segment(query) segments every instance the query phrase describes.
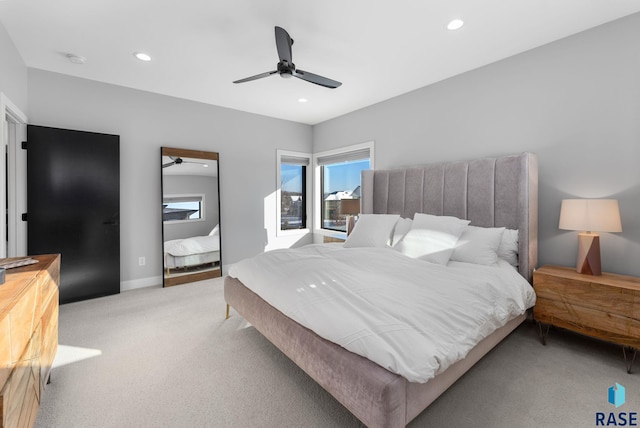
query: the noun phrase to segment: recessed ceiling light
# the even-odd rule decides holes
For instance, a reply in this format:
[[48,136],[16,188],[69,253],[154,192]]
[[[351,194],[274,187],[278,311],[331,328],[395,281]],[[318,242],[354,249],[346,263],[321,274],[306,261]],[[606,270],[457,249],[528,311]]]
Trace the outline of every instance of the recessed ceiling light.
[[463,21],[460,19],[454,19],[450,21],[447,26],[447,29],[451,30],[455,30],[459,29],[464,25],[464,21]]
[[299,97],[298,102],[302,103],[306,103],[308,100],[305,98],[300,98]]
[[86,58],[84,57],[69,53],[67,54],[66,55],[67,59],[72,63],[77,64],[83,64],[86,62]]
[[133,56],[134,55],[137,59],[147,62],[152,60],[151,56],[145,53],[141,52],[134,52]]

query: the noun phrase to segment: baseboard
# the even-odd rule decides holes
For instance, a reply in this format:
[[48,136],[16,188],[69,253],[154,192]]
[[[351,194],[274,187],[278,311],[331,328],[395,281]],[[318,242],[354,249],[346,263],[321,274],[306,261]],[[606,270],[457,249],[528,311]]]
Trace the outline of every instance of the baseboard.
[[222,266],[221,275],[223,276],[227,275],[228,272],[230,267],[234,264],[233,263],[231,264],[223,264]]
[[126,291],[153,286],[162,286],[162,276],[156,276],[154,277],[150,277],[133,280],[125,281],[121,281],[120,286],[120,292]]

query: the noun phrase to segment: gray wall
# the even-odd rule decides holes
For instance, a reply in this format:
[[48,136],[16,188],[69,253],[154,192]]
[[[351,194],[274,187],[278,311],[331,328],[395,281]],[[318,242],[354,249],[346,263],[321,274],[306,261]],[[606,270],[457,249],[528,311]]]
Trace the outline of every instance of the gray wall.
[[24,114],[28,114],[27,107],[27,69],[5,28],[0,23],[0,92],[3,92]]
[[623,233],[601,235],[603,270],[640,276],[640,82],[640,13],[596,28],[317,125],[313,129],[314,152],[322,151],[364,141],[375,140],[376,169],[383,169],[430,162],[500,155],[528,151],[537,153],[539,161],[539,264],[555,264],[575,266],[577,240],[576,232],[558,230],[559,209],[562,198],[596,198],[607,197],[619,199]]
[[[265,219],[276,212],[274,193],[276,189],[276,148],[310,152],[312,131],[310,126],[127,88],[34,69],[28,69],[28,95],[29,119],[32,124],[120,135],[121,203],[121,281],[160,277],[162,272],[161,235],[160,146],[219,152],[220,158],[219,178],[220,182],[221,214],[220,218],[223,256],[223,264],[227,265],[263,251],[267,244],[289,246],[291,242],[275,237],[276,223]],[[146,256],[146,266],[137,266],[140,256]]]

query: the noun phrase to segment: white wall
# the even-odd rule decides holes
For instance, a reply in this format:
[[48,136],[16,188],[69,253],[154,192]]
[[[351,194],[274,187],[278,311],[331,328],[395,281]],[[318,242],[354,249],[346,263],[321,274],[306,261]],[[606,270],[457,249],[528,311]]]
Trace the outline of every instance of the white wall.
[[27,107],[27,69],[18,52],[4,27],[0,23],[0,92],[4,93],[12,102],[15,106],[19,108],[24,114],[28,114]]
[[381,169],[431,162],[501,155],[528,151],[536,153],[539,159],[539,264],[575,265],[577,233],[557,229],[560,203],[563,198],[609,197],[619,199],[623,232],[619,234],[601,234],[603,270],[640,276],[640,107],[640,13],[631,16],[547,45],[372,106],[314,126],[313,137],[315,152],[364,141],[375,140],[376,168]]
[[[220,157],[220,179],[222,256],[224,266],[263,251],[265,247],[290,246],[300,238],[276,239],[275,209],[276,169],[276,148],[310,152],[312,131],[310,126],[209,105],[34,69],[28,69],[28,99],[30,123],[40,125],[120,135],[121,201],[121,280],[127,283],[125,288],[136,287],[135,281],[148,286],[148,278],[160,277],[162,272],[161,237],[160,146],[219,152]],[[146,256],[146,266],[138,267],[139,256]]]

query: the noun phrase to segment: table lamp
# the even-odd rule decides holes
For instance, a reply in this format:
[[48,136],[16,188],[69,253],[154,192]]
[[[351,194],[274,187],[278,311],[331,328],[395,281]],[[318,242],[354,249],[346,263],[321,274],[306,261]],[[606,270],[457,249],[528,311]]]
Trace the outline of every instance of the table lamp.
[[346,216],[346,231],[348,237],[355,225],[355,216],[359,214],[360,210],[360,199],[340,199],[340,214]]
[[565,230],[578,230],[578,250],[576,271],[583,274],[596,275],[601,275],[601,264],[599,236],[597,232],[622,232],[619,210],[618,201],[613,199],[564,199],[561,205],[559,224],[559,228]]

